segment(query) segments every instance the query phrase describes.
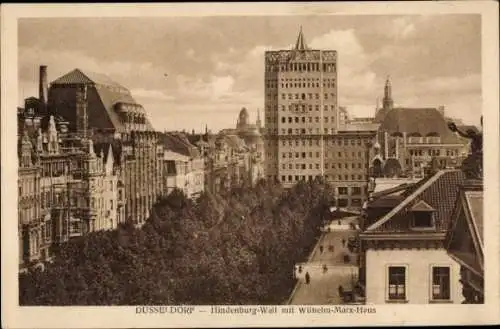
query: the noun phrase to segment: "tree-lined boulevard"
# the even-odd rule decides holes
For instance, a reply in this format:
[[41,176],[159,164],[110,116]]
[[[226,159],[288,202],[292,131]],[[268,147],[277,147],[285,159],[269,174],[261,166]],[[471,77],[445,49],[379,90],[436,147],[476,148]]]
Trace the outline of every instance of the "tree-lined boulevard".
[[275,183],[260,181],[255,187],[235,187],[227,192],[214,195],[205,193],[196,201],[188,200],[182,193],[175,191],[167,198],[157,203],[148,222],[140,229],[127,224],[114,231],[96,232],[63,245],[54,263],[48,265],[44,271],[34,270],[20,276],[20,305],[132,305],[179,304],[281,304],[287,300],[294,286],[293,268],[296,263],[305,261],[320,235],[320,226],[331,216],[329,208],[333,199],[333,189],[318,178],[313,182],[302,182],[288,190]]

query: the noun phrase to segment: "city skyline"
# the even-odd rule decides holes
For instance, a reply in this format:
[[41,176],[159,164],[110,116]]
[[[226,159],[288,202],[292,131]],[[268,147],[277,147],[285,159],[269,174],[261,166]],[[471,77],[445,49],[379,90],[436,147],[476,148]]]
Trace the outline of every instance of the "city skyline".
[[144,106],[155,128],[159,130],[204,130],[205,124],[214,131],[235,126],[238,113],[242,107],[248,107],[251,121],[255,121],[257,109],[264,113],[264,52],[268,50],[289,49],[293,46],[301,25],[308,46],[312,48],[338,50],[339,105],[347,107],[350,114],[356,116],[374,116],[377,97],[381,102],[385,77],[391,76],[395,106],[422,107],[446,106],[446,115],[462,119],[466,123],[480,125],[477,112],[481,110],[481,60],[480,15],[384,16],[317,16],[150,18],[80,18],[20,19],[19,24],[19,105],[23,98],[38,95],[38,65],[48,65],[49,82],[76,68],[103,73],[130,90],[135,99]]

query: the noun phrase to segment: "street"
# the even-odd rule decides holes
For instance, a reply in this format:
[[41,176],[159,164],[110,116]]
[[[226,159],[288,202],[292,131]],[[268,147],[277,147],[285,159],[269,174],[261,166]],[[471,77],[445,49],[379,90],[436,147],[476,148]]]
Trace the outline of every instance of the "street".
[[[356,237],[357,231],[342,229],[323,233],[311,254],[307,262],[296,265],[295,273],[298,282],[293,294],[288,304],[302,305],[309,304],[341,304],[342,302],[338,291],[339,285],[348,290],[352,288],[353,279],[357,278],[358,271],[357,262],[358,255],[349,252],[347,248],[347,242],[349,237]],[[349,255],[349,262],[344,262],[344,255]],[[309,284],[306,283],[306,273],[308,273],[310,280]],[[345,223],[342,221],[340,227],[345,227]],[[333,221],[332,226],[336,225],[337,221]]]

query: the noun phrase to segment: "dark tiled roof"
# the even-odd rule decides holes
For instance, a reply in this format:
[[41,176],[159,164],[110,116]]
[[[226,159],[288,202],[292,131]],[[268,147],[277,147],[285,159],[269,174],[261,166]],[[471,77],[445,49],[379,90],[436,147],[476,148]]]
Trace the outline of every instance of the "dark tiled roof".
[[122,86],[114,81],[106,75],[94,72],[88,71],[83,72],[83,71],[77,68],[72,71],[62,76],[51,83],[56,85],[65,84],[98,84],[113,87],[127,89]]
[[412,185],[413,187],[414,183],[404,183],[397,186],[382,190],[378,192],[374,192],[372,195],[373,198],[377,198],[389,195],[394,193],[398,193],[398,196],[401,197],[401,194],[408,190]]
[[395,108],[387,112],[381,123],[379,131],[384,132],[388,132],[390,135],[397,132],[405,132],[408,134],[417,133],[422,136],[426,136],[434,134],[438,134],[441,138],[441,143],[460,143],[460,141],[456,135],[449,130],[446,120],[440,112],[435,108]]
[[368,203],[368,208],[393,208],[399,204],[403,199],[400,195],[387,195],[378,198]]
[[196,146],[193,145],[184,134],[176,132],[170,132],[162,134],[162,141],[165,148],[172,151],[186,156],[193,157],[199,155]]
[[457,170],[451,170],[447,171],[441,171],[427,179],[416,188],[412,187],[413,193],[405,198],[392,212],[398,209],[395,213],[389,214],[375,223],[369,230],[380,232],[409,232],[409,226],[410,222],[409,217],[412,205],[421,201],[423,201],[436,210],[435,215],[435,220],[436,232],[446,232],[449,226],[455,202],[459,194],[459,186],[464,183],[465,179],[464,172]]

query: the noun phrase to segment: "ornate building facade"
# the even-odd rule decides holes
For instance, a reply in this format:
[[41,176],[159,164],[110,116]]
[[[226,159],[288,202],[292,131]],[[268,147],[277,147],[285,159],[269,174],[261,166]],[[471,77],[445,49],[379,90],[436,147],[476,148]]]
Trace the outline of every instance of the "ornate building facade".
[[376,110],[374,122],[380,124],[377,134],[378,152],[372,160],[372,166],[375,172],[374,177],[414,176],[423,178],[426,169],[433,167],[439,169],[456,168],[467,155],[468,141],[456,135],[448,129],[446,118],[444,114],[444,108],[412,108],[394,107],[394,102],[392,96],[392,84],[388,77],[384,89],[383,107]]
[[[118,215],[115,206],[117,202],[117,177],[113,171],[113,157],[108,155],[107,159],[96,154],[91,140],[80,140],[80,145],[75,145],[75,139],[60,131],[65,131],[65,122],[60,120],[58,128],[54,116],[49,116],[48,121],[27,111],[23,120],[28,123],[21,128],[23,136],[20,140],[19,195],[20,267],[24,268],[51,260],[60,245],[72,238],[84,235],[91,232],[116,228]],[[47,127],[44,132],[41,126],[33,127],[33,122],[47,122]]]
[[[339,110],[337,106],[337,52],[333,50],[313,50],[308,48],[301,29],[293,50],[265,51],[265,171],[268,178],[278,180],[282,177],[294,177],[299,175],[295,166],[289,167],[296,162],[295,152],[299,152],[300,160],[305,167],[300,167],[300,176],[313,177],[325,174],[325,153],[329,137],[337,133],[339,126]],[[285,186],[294,184],[288,180],[284,182]],[[313,153],[313,157],[308,157],[309,152]]]

